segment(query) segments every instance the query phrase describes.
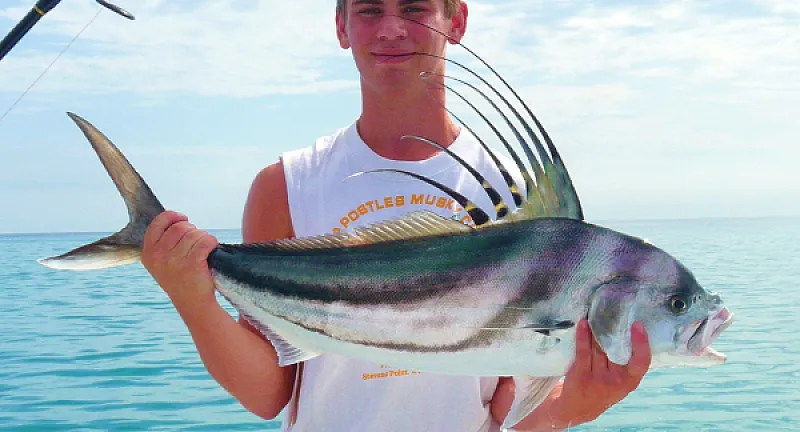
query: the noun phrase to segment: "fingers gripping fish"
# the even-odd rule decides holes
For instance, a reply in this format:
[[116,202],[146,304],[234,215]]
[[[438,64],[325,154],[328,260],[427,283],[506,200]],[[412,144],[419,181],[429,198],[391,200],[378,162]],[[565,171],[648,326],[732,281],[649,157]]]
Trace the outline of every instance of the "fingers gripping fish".
[[[207,259],[219,292],[275,345],[282,367],[307,360],[328,352],[430,373],[482,376],[513,376],[515,381],[515,399],[503,427],[516,424],[540,404],[574,362],[576,323],[587,316],[596,341],[614,364],[626,364],[631,356],[630,328],[635,321],[642,321],[649,335],[654,367],[679,365],[708,366],[723,363],[726,357],[709,346],[733,320],[719,296],[705,290],[681,262],[647,241],[585,222],[579,199],[562,159],[538,119],[507,83],[530,120],[526,120],[499,91],[480,78],[522,125],[528,138],[518,131],[489,96],[472,86],[508,123],[527,159],[527,166],[483,113],[448,85],[486,121],[509,152],[525,183],[522,188],[480,137],[478,141],[492,157],[515,201],[510,206],[483,176],[442,145],[422,137],[407,137],[441,148],[470,171],[495,206],[488,212],[447,186],[410,171],[395,171],[435,186],[459,202],[476,223],[475,228],[423,211],[348,232],[255,244],[220,244]],[[70,113],[97,153],[128,207],[130,223],[116,234],[40,263],[56,269],[93,270],[136,262],[147,226],[164,208],[142,178],[113,143],[85,119]],[[528,122],[532,121],[542,138],[538,137]]]

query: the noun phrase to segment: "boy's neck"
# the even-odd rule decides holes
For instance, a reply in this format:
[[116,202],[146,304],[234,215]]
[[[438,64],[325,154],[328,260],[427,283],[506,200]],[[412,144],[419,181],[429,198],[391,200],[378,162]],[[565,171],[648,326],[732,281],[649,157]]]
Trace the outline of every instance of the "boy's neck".
[[443,90],[426,90],[422,92],[395,92],[391,95],[362,92],[362,113],[357,123],[359,135],[374,152],[387,159],[406,161],[420,161],[434,156],[441,151],[429,144],[413,139],[400,139],[404,136],[413,135],[424,137],[447,147],[456,139],[460,130],[443,107],[445,100]]

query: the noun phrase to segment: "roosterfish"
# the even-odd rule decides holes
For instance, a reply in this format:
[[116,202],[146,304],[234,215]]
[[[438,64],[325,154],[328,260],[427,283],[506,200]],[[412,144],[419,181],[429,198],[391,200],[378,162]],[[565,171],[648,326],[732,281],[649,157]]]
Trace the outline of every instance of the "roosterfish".
[[[535,409],[566,374],[576,355],[576,324],[586,317],[596,342],[614,364],[626,365],[631,356],[631,325],[640,320],[648,333],[653,368],[668,366],[711,366],[723,363],[726,357],[709,346],[734,321],[718,294],[703,289],[690,270],[672,256],[648,241],[585,221],[578,196],[563,161],[543,126],[513,89],[484,62],[518,99],[529,121],[493,86],[463,65],[446,59],[470,72],[490,88],[521,123],[534,148],[486,93],[465,81],[456,79],[485,97],[511,128],[526,156],[527,164],[481,111],[454,88],[441,83],[481,114],[510,154],[525,184],[520,186],[482,138],[475,136],[492,157],[514,200],[511,206],[483,176],[446,148],[422,137],[408,136],[443,150],[470,171],[495,206],[489,213],[446,185],[410,171],[393,171],[427,183],[450,195],[470,214],[474,227],[428,212],[417,212],[347,232],[253,244],[219,244],[207,259],[218,292],[274,345],[283,367],[329,353],[431,373],[478,376],[511,376],[515,382],[514,401],[502,427],[511,428]],[[127,205],[130,221],[120,232],[40,263],[53,269],[91,270],[137,262],[147,226],[165,208],[118,148],[94,126],[76,114],[68,113],[88,139]],[[531,119],[542,138],[532,131]]]

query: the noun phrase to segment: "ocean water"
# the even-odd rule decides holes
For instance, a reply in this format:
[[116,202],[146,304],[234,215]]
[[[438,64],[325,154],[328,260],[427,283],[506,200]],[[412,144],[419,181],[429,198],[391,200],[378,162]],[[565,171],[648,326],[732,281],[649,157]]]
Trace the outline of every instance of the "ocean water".
[[[180,319],[165,296],[139,265],[101,271],[76,273],[50,270],[35,263],[37,258],[53,255],[99,238],[101,234],[40,234],[32,235],[0,235],[0,420],[0,431],[77,430],[279,430],[279,421],[266,422],[246,412],[208,376]],[[604,225],[646,238],[680,258],[707,288],[719,292],[737,319],[714,346],[729,356],[727,364],[709,369],[677,368],[650,372],[636,392],[589,425],[573,428],[577,431],[761,431],[800,430],[800,225],[800,219],[703,220],[608,222]],[[217,232],[222,241],[238,242],[237,231]]]

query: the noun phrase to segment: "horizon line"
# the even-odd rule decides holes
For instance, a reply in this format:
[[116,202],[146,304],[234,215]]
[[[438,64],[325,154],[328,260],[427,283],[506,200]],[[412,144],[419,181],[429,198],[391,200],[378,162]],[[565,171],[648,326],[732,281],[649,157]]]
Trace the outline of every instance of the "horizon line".
[[[800,218],[800,214],[794,214],[790,215],[772,215],[750,216],[706,216],[684,217],[672,217],[638,218],[600,219],[593,221],[586,221],[584,222],[600,225],[605,223],[632,222],[665,222],[688,221],[727,220],[749,220],[772,219],[796,219]],[[53,235],[87,235],[94,234],[100,236],[107,236],[115,233],[111,231],[44,231],[42,232],[0,232],[0,236],[30,236]],[[241,227],[237,228],[209,228],[204,230],[210,233],[224,231],[241,231]]]

